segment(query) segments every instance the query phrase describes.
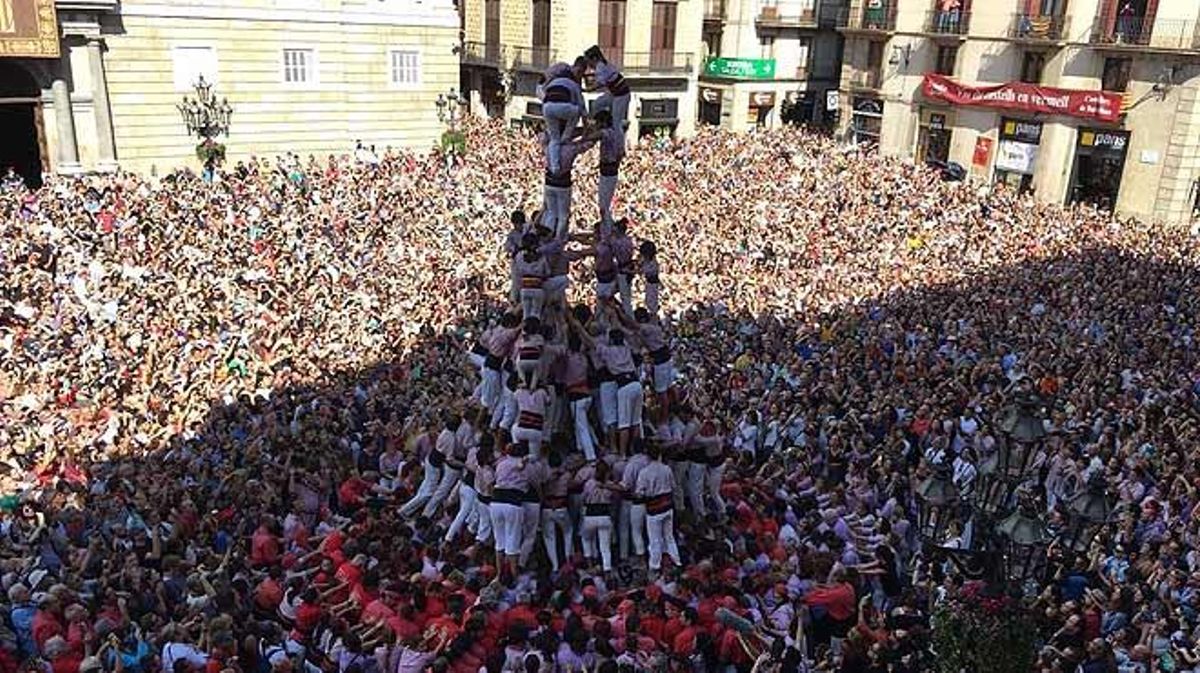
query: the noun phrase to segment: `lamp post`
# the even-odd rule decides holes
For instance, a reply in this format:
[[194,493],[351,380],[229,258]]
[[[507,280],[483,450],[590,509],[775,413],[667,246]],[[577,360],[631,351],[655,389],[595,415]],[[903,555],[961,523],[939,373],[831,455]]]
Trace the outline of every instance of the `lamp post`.
[[[997,451],[980,462],[972,489],[965,496],[954,486],[949,463],[934,466],[932,475],[918,486],[916,491],[919,507],[919,530],[927,555],[947,557],[965,573],[988,581],[993,587],[1012,581],[1021,582],[1037,576],[1045,567],[1046,550],[1052,540],[1039,513],[1039,503],[1031,490],[1021,487],[1032,476],[1034,463],[1046,436],[1039,399],[1029,391],[1020,394],[1001,416]],[[1097,505],[1080,503],[1080,521],[1095,521]],[[947,532],[952,524],[962,531],[961,544],[947,546]],[[1080,536],[1087,536],[1087,525],[1079,524]]]
[[224,157],[224,148],[215,142],[215,138],[229,133],[231,116],[233,109],[227,98],[218,99],[212,84],[200,76],[194,85],[195,97],[190,99],[186,94],[176,107],[184,121],[188,134],[197,136],[202,140],[196,151],[205,165],[205,171],[210,174],[213,169]]
[[439,122],[446,124],[452,131],[460,119],[462,115],[463,108],[469,101],[464,97],[455,89],[451,88],[445,93],[439,93],[435,103],[438,113]]

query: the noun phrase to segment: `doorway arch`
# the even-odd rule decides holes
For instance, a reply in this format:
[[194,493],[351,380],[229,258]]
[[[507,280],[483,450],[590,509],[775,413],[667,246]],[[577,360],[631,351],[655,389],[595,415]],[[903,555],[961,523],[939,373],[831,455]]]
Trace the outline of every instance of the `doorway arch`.
[[42,121],[41,91],[34,76],[18,62],[13,60],[0,60],[0,128],[4,129],[5,142],[0,143],[0,176],[6,175],[11,166],[29,187],[41,187],[45,156],[44,128]]

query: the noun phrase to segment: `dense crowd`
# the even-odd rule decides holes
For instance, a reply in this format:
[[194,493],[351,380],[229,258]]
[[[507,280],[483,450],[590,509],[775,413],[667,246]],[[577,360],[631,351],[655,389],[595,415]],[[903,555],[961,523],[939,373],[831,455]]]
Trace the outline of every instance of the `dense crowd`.
[[1038,586],[1039,671],[1144,673],[1200,669],[1200,520],[1191,515],[1198,498],[1197,240],[1187,232],[940,180],[936,173],[791,129],[735,134],[707,129],[686,140],[640,144],[624,154],[611,215],[591,199],[612,120],[605,116],[557,139],[576,191],[568,225],[540,213],[562,165],[546,160],[550,138],[469,119],[464,158],[391,150],[373,156],[257,158],[228,166],[212,184],[184,170],[158,179],[130,175],[54,178],[35,193],[14,186],[0,194],[0,581],[8,600],[0,635],[0,671],[219,673],[490,671],[930,671],[929,609],[970,584],[949,565],[935,576],[917,571],[915,487],[935,463],[949,462],[964,492],[997,440],[999,416],[1017,389],[1039,392],[1048,429],[1036,485],[1051,522],[1094,473],[1106,475],[1120,512],[1088,551]]

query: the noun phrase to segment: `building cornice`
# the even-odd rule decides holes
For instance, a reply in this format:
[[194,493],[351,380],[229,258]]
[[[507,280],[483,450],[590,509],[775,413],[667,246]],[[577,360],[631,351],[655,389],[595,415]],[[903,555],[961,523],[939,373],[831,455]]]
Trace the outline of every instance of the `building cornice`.
[[431,7],[421,2],[409,2],[403,10],[384,11],[346,8],[335,10],[313,7],[251,7],[189,3],[144,3],[136,2],[124,4],[121,8],[121,14],[127,17],[199,19],[247,21],[315,23],[337,25],[404,26],[447,28],[458,30],[460,18],[451,5]]

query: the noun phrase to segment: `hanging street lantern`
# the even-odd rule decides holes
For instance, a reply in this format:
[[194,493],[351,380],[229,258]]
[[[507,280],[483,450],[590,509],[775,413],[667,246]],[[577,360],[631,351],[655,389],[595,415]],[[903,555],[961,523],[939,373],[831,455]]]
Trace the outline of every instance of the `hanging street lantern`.
[[997,525],[996,532],[1004,540],[1003,548],[1006,565],[1006,574],[1008,578],[1022,583],[1027,580],[1039,578],[1046,565],[1046,554],[1051,538],[1045,523],[1040,516],[1037,499],[1027,491],[1019,493],[1017,509]]
[[1016,402],[1007,409],[999,424],[1003,436],[999,440],[998,463],[997,468],[1002,479],[1013,484],[1023,481],[1027,476],[1047,434],[1040,411],[1040,400],[1031,392],[1025,392],[1019,396]]
[[960,501],[958,487],[954,484],[951,466],[947,463],[941,463],[934,466],[931,476],[919,485],[916,492],[919,502],[919,532],[921,539],[931,545],[938,546],[944,542],[946,538],[948,524],[957,518]]
[[1060,535],[1060,540],[1064,547],[1078,554],[1086,554],[1094,540],[1109,521],[1112,513],[1113,505],[1107,494],[1107,481],[1103,473],[1096,473],[1088,481],[1084,491],[1078,494],[1068,503],[1066,527]]

